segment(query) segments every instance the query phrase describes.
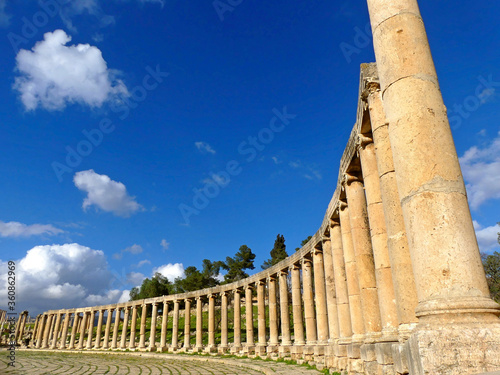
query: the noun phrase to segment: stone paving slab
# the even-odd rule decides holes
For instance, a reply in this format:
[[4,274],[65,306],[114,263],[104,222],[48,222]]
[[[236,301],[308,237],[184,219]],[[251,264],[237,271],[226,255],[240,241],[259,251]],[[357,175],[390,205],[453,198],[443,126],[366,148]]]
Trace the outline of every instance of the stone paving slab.
[[167,354],[103,352],[90,352],[30,350],[16,350],[16,367],[8,366],[7,350],[1,350],[0,355],[0,375],[62,375],[66,374],[79,375],[158,375],[166,374],[177,375],[218,375],[247,374],[251,375],[264,374],[268,375],[285,374],[320,374],[319,371],[296,365],[290,365],[280,362],[235,358],[224,358]]

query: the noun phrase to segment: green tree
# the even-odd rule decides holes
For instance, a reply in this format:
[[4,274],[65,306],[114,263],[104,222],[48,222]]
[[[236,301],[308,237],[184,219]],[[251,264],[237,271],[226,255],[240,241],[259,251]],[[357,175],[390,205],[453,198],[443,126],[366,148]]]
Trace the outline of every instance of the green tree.
[[313,236],[309,236],[301,242],[301,246],[296,248],[295,251],[297,251],[301,249],[301,247],[303,247],[312,237]]
[[157,297],[165,295],[169,295],[172,289],[172,285],[167,278],[162,275],[162,274],[157,272],[151,279],[147,278],[144,280],[140,288],[136,287],[132,288],[129,294],[130,296],[130,301],[138,300],[143,299]]
[[255,269],[254,260],[256,256],[252,251],[247,245],[242,245],[237,252],[234,257],[226,257],[226,261],[222,264],[222,268],[229,272],[224,276],[224,283],[228,283],[240,280],[245,278],[249,276],[244,270],[249,269]]
[[483,264],[485,271],[488,284],[491,296],[495,301],[500,303],[500,253],[496,251],[491,255],[483,255]]
[[283,235],[278,234],[274,244],[273,248],[270,252],[271,258],[267,260],[262,264],[261,268],[266,269],[276,264],[282,260],[288,257],[286,250],[285,240]]
[[202,260],[203,266],[201,271],[196,268],[197,267],[191,266],[187,267],[184,272],[185,276],[184,278],[176,278],[174,282],[174,288],[176,293],[181,293],[198,290],[215,286],[220,284],[217,278],[219,274],[222,262],[218,261],[213,262],[207,259]]

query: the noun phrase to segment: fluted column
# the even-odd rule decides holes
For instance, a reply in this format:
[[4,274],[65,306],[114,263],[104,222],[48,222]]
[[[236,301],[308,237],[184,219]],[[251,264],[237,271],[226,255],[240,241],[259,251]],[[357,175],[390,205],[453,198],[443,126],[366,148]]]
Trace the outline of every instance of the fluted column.
[[60,327],[62,313],[60,311],[57,315],[54,331],[53,339],[51,344],[50,349],[56,349],[58,340],[59,330],[59,325]]
[[329,337],[328,317],[326,299],[326,290],[324,266],[323,252],[322,248],[314,248],[312,252],[313,256],[314,282],[314,286],[315,294],[314,298],[316,307],[317,334],[318,344],[327,344]]
[[215,346],[215,295],[213,294],[209,294],[208,297],[209,308],[208,313],[208,347],[210,348],[214,348]]
[[115,311],[115,316],[114,323],[112,340],[111,349],[117,349],[118,346],[117,343],[119,331],[119,326],[121,318],[121,307],[117,307]]
[[96,338],[95,342],[94,349],[99,349],[101,346],[102,329],[103,323],[104,310],[103,309],[99,309],[98,323],[96,333]]
[[68,332],[69,324],[71,316],[71,313],[67,312],[66,311],[65,315],[61,337],[61,341],[60,344],[59,349],[65,349],[66,347],[66,341]]
[[45,327],[44,335],[43,340],[42,349],[44,349],[48,348],[48,343],[51,327],[53,316],[53,314],[49,314],[47,320]]
[[235,351],[236,349],[241,347],[241,292],[238,288],[233,291],[234,293],[234,328],[233,326],[234,332],[234,343]]
[[322,246],[323,248],[323,262],[324,266],[326,299],[328,318],[328,327],[329,340],[330,344],[339,338],[339,325],[337,303],[335,283],[333,263],[333,255],[330,237],[324,237]]
[[71,332],[70,342],[68,350],[69,349],[75,349],[75,345],[76,335],[78,329],[78,325],[80,320],[80,316],[79,312],[75,312],[74,315]]
[[105,330],[104,338],[103,349],[108,349],[109,347],[110,328],[111,326],[112,316],[114,309],[115,308],[108,308],[107,313],[106,325]]
[[256,283],[257,287],[258,314],[258,346],[266,346],[266,325],[265,302],[265,280],[261,280]]
[[254,346],[253,321],[253,312],[252,293],[253,289],[251,285],[247,285],[245,288],[245,293],[246,315],[246,346]]
[[82,350],[84,346],[85,335],[87,326],[88,317],[89,313],[85,311],[83,313],[83,318],[82,322],[80,326],[80,335],[79,339],[78,348],[80,350]]
[[269,330],[270,336],[269,345],[274,346],[279,344],[278,337],[278,318],[277,303],[277,299],[276,276],[271,276],[267,278],[268,286],[268,290],[269,312]]
[[202,343],[203,335],[203,325],[202,312],[203,302],[202,297],[197,297],[196,300],[197,304],[196,309],[196,349],[201,350],[203,346],[203,341]]
[[95,311],[93,310],[92,309],[89,313],[89,322],[88,337],[86,349],[92,349],[93,335],[93,331],[95,316]]
[[127,345],[125,344],[127,344],[126,340],[128,331],[128,324],[130,311],[130,307],[126,306],[125,308],[124,306],[124,317],[122,329],[121,340],[120,345],[120,349],[126,349]]
[[162,322],[161,329],[160,346],[159,351],[166,351],[167,347],[166,342],[167,327],[168,321],[168,302],[164,300],[163,304],[162,313]]
[[150,337],[149,350],[151,351],[155,351],[156,349],[156,332],[157,318],[158,306],[158,302],[154,302],[152,305],[152,313],[151,322]]
[[417,321],[415,313],[418,301],[410,253],[402,210],[400,203],[389,136],[388,124],[384,113],[380,91],[378,85],[372,85],[368,97],[368,101],[371,125],[374,139],[381,194],[388,239],[388,247],[399,323],[405,326],[404,330],[408,331]]
[[130,332],[130,336],[129,349],[131,350],[135,350],[136,342],[136,338],[137,318],[137,311],[138,305],[133,305],[132,308],[131,327]]
[[290,267],[292,283],[292,303],[293,309],[294,341],[294,345],[305,345],[304,336],[304,331],[302,309],[301,294],[300,271],[300,266],[297,264],[295,264]]
[[281,327],[281,331],[282,339],[281,346],[287,346],[291,345],[290,324],[289,306],[288,295],[288,288],[287,279],[288,275],[285,269],[277,273],[279,280],[280,309]]
[[228,346],[228,292],[222,292],[221,295],[221,343],[219,347],[223,349],[227,348]]
[[375,152],[375,147],[372,138],[360,134],[358,137],[358,149],[361,162],[362,172],[365,189],[369,223],[375,268],[375,273],[378,296],[380,302],[380,314],[382,329],[386,336],[390,335],[396,340],[398,323],[393,282],[387,240],[388,240],[382,201],[379,176]]
[[356,260],[356,265],[358,272],[358,276],[365,333],[371,336],[376,335],[381,331],[381,325],[379,301],[378,297],[373,251],[371,241],[366,201],[363,183],[357,175],[346,173],[344,178],[346,182],[345,187],[349,210],[352,235]]
[[172,347],[175,351],[178,347],[178,337],[179,317],[179,301],[175,299],[174,304],[173,320],[172,327]]
[[42,314],[40,320],[38,327],[37,326],[38,331],[36,335],[37,340],[36,341],[35,347],[37,348],[41,348],[43,340],[43,335],[46,318],[46,314]]
[[141,317],[140,326],[140,330],[139,349],[142,350],[146,349],[145,339],[146,325],[147,305],[143,302],[142,306]]
[[191,322],[190,316],[191,304],[192,299],[185,299],[185,309],[184,313],[185,317],[184,332],[184,346],[182,346],[186,349],[190,349]]
[[312,345],[316,344],[317,340],[316,320],[315,316],[314,299],[312,279],[312,264],[311,260],[307,258],[303,258],[302,261],[303,292],[304,310],[306,330],[306,341],[307,345]]
[[362,312],[358,278],[358,273],[352,238],[349,208],[345,202],[339,201],[340,209],[339,213],[341,226],[342,244],[347,282],[347,286],[349,298],[349,303],[352,332],[356,341],[361,340],[364,333],[363,312]]
[[338,218],[331,221],[330,236],[331,242],[332,258],[334,270],[335,287],[339,325],[339,334],[340,338],[346,338],[351,337],[352,333],[351,313],[350,313],[348,289],[346,274],[346,269],[344,261],[344,256],[342,240],[342,233],[340,225],[340,221]]

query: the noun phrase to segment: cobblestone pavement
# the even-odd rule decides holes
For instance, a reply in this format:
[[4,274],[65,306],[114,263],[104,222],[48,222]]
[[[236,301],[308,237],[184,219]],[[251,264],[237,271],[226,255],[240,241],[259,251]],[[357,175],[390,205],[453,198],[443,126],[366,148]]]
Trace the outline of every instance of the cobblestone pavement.
[[0,375],[60,375],[64,374],[79,375],[102,375],[107,374],[148,375],[171,374],[181,375],[188,374],[214,374],[218,375],[243,374],[320,374],[317,370],[308,369],[304,366],[290,365],[280,362],[245,359],[225,358],[163,354],[135,353],[108,353],[84,352],[78,353],[72,352],[29,350],[17,350],[15,356],[15,367],[8,366],[7,350],[1,350],[0,355]]

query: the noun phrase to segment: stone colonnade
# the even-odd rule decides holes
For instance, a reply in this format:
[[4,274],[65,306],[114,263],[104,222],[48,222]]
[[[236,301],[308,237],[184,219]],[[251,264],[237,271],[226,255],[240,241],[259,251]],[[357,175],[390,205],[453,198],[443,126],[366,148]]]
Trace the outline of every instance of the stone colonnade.
[[222,353],[229,352],[240,355],[292,358],[351,374],[469,374],[500,369],[500,306],[490,299],[469,210],[463,181],[422,20],[415,0],[368,0],[377,64],[362,64],[357,118],[341,160],[338,183],[319,230],[302,249],[270,268],[239,282],[189,293],[105,306],[48,311],[37,317],[34,348],[175,351]]

